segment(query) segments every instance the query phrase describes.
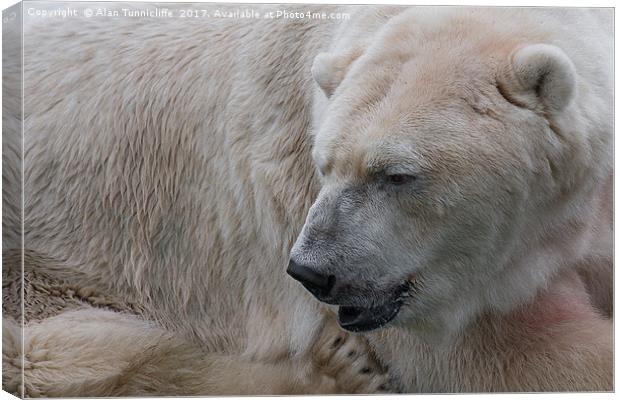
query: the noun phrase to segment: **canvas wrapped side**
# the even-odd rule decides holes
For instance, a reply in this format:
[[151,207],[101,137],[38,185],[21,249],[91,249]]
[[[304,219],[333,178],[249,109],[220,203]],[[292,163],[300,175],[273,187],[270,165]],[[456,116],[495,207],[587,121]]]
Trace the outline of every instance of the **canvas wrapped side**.
[[23,269],[22,200],[23,188],[22,173],[23,157],[22,134],[23,108],[22,95],[22,2],[4,10],[2,14],[3,22],[2,26],[3,32],[2,105],[3,111],[2,122],[2,278],[3,331],[2,336],[3,347],[2,362],[2,390],[19,396],[23,395],[23,360],[22,355],[23,333],[22,329],[23,309]]

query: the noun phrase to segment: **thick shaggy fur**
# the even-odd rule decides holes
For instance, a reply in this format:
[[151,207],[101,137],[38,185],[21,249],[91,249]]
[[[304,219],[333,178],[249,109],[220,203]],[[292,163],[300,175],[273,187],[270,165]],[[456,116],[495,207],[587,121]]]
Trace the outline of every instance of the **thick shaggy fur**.
[[[284,274],[291,250],[316,196],[334,186],[319,175],[331,157],[348,179],[363,176],[355,151],[373,146],[387,131],[369,129],[383,126],[400,111],[418,109],[417,123],[447,110],[434,107],[455,94],[439,82],[453,82],[455,69],[462,64],[461,82],[483,83],[518,47],[532,42],[558,45],[575,66],[578,87],[568,108],[551,95],[542,106],[530,94],[513,92],[498,109],[477,89],[461,92],[473,111],[500,119],[486,125],[507,138],[501,147],[490,141],[479,159],[497,163],[498,172],[527,167],[502,160],[538,163],[537,140],[520,139],[531,127],[552,126],[562,150],[551,166],[555,186],[530,186],[516,178],[523,192],[553,193],[553,208],[526,208],[546,217],[531,231],[520,228],[531,220],[519,219],[518,237],[503,237],[526,251],[512,269],[472,271],[454,305],[437,296],[440,307],[433,323],[409,325],[407,321],[432,319],[407,308],[402,324],[367,335],[372,346],[404,391],[422,391],[611,389],[611,323],[596,312],[576,272],[579,267],[602,304],[610,297],[597,282],[608,281],[610,261],[609,220],[599,216],[603,183],[610,175],[611,87],[607,61],[608,39],[577,11],[563,16],[537,11],[446,10],[442,13],[398,8],[365,9],[354,13],[348,23],[311,20],[200,20],[92,19],[41,25],[26,19],[24,82],[25,247],[54,261],[49,268],[77,285],[92,286],[142,308],[139,316],[102,309],[72,310],[28,325],[24,333],[27,356],[26,388],[31,395],[60,395],[373,392],[386,380],[359,336],[343,340],[329,311]],[[423,84],[415,95],[400,97],[388,113],[381,114],[382,80],[392,82],[415,52],[422,55],[423,72],[408,78]],[[465,195],[489,189],[469,155],[448,160],[440,156],[433,160],[438,184],[450,181],[446,171],[472,171],[460,188]],[[472,131],[469,136],[448,138],[451,151],[484,139],[488,131]],[[5,364],[19,356],[9,343],[20,341],[10,320],[5,329]],[[9,206],[4,229],[18,238],[19,215]],[[375,264],[386,278],[396,276],[404,265]],[[462,276],[435,277],[437,294]],[[436,219],[437,226],[457,232],[458,219]],[[345,58],[334,65],[326,54],[314,62],[318,53],[340,54]],[[495,248],[483,240],[479,248],[487,257]],[[534,101],[535,123],[524,107]],[[7,154],[19,163],[17,148]],[[360,270],[360,280],[373,274]]]
[[[203,352],[199,346],[153,324],[127,314],[94,308],[66,312],[44,320],[29,323],[24,333],[24,358],[20,351],[20,328],[12,319],[3,320],[3,389],[30,397],[108,396],[184,396],[202,394],[220,395],[344,393],[373,393],[385,389],[387,380],[381,367],[363,355],[366,350],[358,339],[340,332],[334,322],[322,327],[323,334],[310,349],[313,357],[293,359],[284,358],[275,362],[263,362],[244,355],[211,353]],[[24,385],[22,393],[21,380],[22,367],[24,374]]]
[[[190,394],[375,392],[385,378],[368,356],[361,338],[350,337],[345,343],[358,343],[354,357],[322,357],[323,363],[313,363],[314,343],[325,343],[329,352],[340,331],[326,329],[326,314],[316,302],[284,274],[290,249],[317,189],[311,164],[310,107],[314,85],[308,70],[332,25],[302,21],[190,20],[108,19],[68,19],[59,24],[26,18],[24,42],[24,145],[25,245],[27,252],[53,261],[46,271],[67,277],[68,285],[92,287],[133,304],[140,304],[144,317],[162,328],[119,315],[119,330],[98,326],[114,321],[110,313],[95,313],[68,333],[64,315],[26,327],[24,340],[40,351],[65,343],[74,329],[85,346],[87,332],[119,346],[119,351],[82,351],[82,363],[71,353],[58,352],[42,366],[72,365],[77,369],[70,384],[56,375],[25,374],[26,393],[94,395],[102,384],[90,382],[120,371],[142,347],[136,340],[137,331],[149,347],[165,332],[174,332],[177,341],[154,351],[168,354],[181,343],[190,343],[208,358],[187,363],[188,380],[197,381],[182,393]],[[5,185],[5,250],[19,249],[19,192],[9,192],[19,182],[20,140],[6,142],[7,179],[15,185]],[[156,380],[134,392],[174,393],[174,387]],[[17,139],[20,132],[19,115],[5,113]],[[111,393],[132,393],[131,389],[104,389]],[[71,326],[79,323],[82,313],[71,316]],[[48,332],[46,341],[37,340],[40,331]],[[123,355],[115,366],[112,354]],[[167,365],[186,364],[179,358]],[[96,366],[113,368],[106,374]],[[93,368],[79,370],[92,361]],[[320,338],[331,331],[330,340]]]

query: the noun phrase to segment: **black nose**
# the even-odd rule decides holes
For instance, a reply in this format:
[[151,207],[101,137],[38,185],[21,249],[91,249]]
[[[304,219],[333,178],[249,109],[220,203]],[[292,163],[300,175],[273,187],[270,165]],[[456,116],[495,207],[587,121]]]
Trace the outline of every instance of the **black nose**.
[[324,275],[317,272],[309,267],[298,264],[291,259],[286,272],[292,277],[302,283],[305,288],[318,298],[324,298],[328,296],[335,283],[335,275]]

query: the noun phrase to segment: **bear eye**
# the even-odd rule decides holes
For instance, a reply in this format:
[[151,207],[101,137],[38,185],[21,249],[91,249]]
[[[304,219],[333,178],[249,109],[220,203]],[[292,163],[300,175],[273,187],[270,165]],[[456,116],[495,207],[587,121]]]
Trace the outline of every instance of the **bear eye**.
[[403,174],[389,174],[391,175],[387,175],[387,180],[390,184],[397,185],[402,185],[413,180],[415,180],[415,176]]

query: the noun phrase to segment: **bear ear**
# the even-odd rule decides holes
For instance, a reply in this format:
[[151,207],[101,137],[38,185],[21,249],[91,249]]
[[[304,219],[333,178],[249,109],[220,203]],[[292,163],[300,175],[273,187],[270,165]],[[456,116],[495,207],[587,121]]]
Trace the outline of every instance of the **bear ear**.
[[503,94],[510,100],[531,109],[540,109],[540,104],[545,111],[558,112],[563,110],[571,101],[576,88],[576,74],[574,64],[561,49],[555,46],[546,44],[533,44],[520,48],[512,54],[509,67],[500,83]]
[[331,97],[336,89],[343,80],[352,62],[359,57],[358,51],[345,54],[321,53],[315,57],[311,70],[312,76],[327,97]]

